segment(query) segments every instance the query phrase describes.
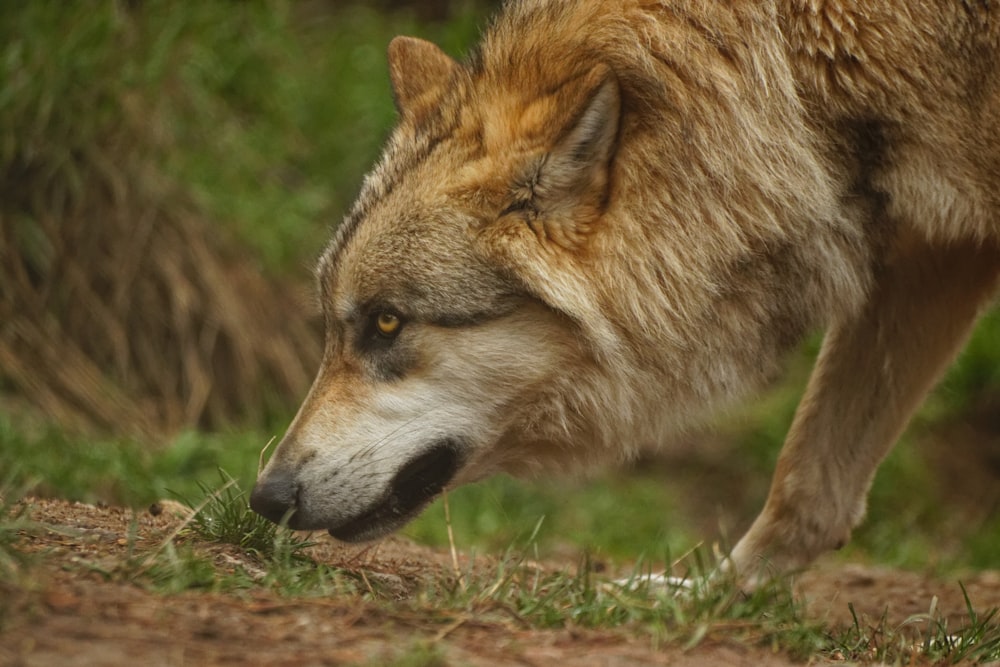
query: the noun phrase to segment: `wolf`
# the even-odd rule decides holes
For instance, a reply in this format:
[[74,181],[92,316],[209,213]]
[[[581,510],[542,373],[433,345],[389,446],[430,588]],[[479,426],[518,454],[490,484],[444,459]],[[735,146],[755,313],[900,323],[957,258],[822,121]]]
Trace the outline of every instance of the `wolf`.
[[845,543],[863,516],[874,472],[923,398],[958,351],[1000,284],[1000,3],[983,0],[798,0],[717,2],[700,0],[524,0],[505,3],[471,55],[459,62],[426,40],[398,36],[388,46],[389,73],[399,118],[375,167],[318,262],[317,278],[326,331],[325,352],[314,385],[257,482],[249,501],[256,512],[297,529],[323,529],[343,541],[373,540],[404,525],[443,490],[499,473],[535,476],[622,460],[766,386],[781,371],[782,359],[811,332],[824,330],[821,352],[784,444],[764,508],[728,558],[733,569],[793,571]]

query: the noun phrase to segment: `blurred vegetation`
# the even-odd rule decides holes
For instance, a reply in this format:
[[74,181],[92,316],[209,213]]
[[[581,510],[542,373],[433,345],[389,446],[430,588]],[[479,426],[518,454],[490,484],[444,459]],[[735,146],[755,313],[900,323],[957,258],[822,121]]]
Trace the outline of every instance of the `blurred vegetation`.
[[318,334],[311,322],[310,267],[330,229],[349,202],[394,117],[383,55],[387,41],[397,32],[421,32],[454,48],[471,40],[479,16],[471,5],[460,7],[450,28],[420,29],[412,11],[381,13],[361,3],[344,6],[319,2],[176,3],[154,0],[138,2],[4,4],[0,9],[0,353],[0,389],[10,388],[62,425],[154,436],[187,428],[246,422],[288,411],[306,389],[318,359]]
[[[245,275],[265,275],[294,310],[309,310],[293,293],[308,293],[311,263],[355,192],[394,118],[384,53],[388,40],[397,33],[422,35],[458,55],[472,42],[489,8],[483,3],[451,3],[448,23],[427,20],[419,5],[269,1],[184,3],[147,0],[141,2],[65,3],[50,1],[3,4],[0,11],[0,262],[6,267],[16,253],[29,287],[51,274],[53,258],[88,246],[88,229],[115,215],[129,234],[136,234],[147,207],[163,225],[191,221],[209,229],[208,247],[235,248]],[[449,506],[459,545],[495,549],[532,533],[543,515],[539,544],[556,548],[566,542],[612,556],[677,554],[703,535],[735,538],[762,505],[775,459],[810,367],[815,341],[790,363],[789,378],[762,400],[720,422],[712,433],[686,436],[684,448],[642,460],[629,474],[531,485],[502,478],[451,493]],[[1000,566],[1000,497],[988,490],[1000,471],[1000,311],[986,316],[963,355],[879,473],[866,522],[848,555],[914,566]],[[231,413],[230,428],[198,433],[199,420],[173,420],[185,426],[161,448],[134,434],[93,436],[17,415],[24,402],[8,398],[24,387],[0,356],[0,468],[41,493],[76,499],[140,505],[173,494],[192,497],[223,468],[250,489],[262,446],[282,429],[300,392],[285,390],[282,401],[245,403],[266,413],[263,419]],[[440,503],[407,530],[425,542],[446,543]],[[962,486],[962,469],[948,466],[961,459],[988,477],[956,505],[954,485]],[[55,299],[45,317],[58,321],[62,308],[80,302],[77,291],[37,295],[38,299]],[[15,314],[24,307],[1,280],[0,313]],[[265,321],[286,324],[286,313],[255,311],[249,329]],[[163,329],[150,348],[154,353],[176,343]],[[73,236],[53,248],[68,220],[75,220]],[[0,321],[0,344],[15,337],[8,321]],[[212,384],[238,381],[215,369]],[[131,393],[99,384],[94,392]],[[170,319],[163,313],[144,313],[140,319]],[[128,375],[107,374],[109,383]]]
[[[349,205],[395,118],[385,57],[386,44],[397,34],[416,34],[433,40],[452,53],[461,53],[477,34],[484,10],[474,4],[460,5],[448,26],[419,23],[413,11],[384,12],[363,3],[249,3],[235,6],[211,2],[179,10],[169,2],[160,9],[174,24],[169,33],[189,35],[169,45],[185,62],[176,85],[191,91],[189,106],[177,114],[176,137],[180,146],[171,156],[171,169],[181,182],[189,183],[213,218],[233,225],[271,267],[301,275],[310,269],[329,233]],[[164,25],[155,17],[150,25]]]

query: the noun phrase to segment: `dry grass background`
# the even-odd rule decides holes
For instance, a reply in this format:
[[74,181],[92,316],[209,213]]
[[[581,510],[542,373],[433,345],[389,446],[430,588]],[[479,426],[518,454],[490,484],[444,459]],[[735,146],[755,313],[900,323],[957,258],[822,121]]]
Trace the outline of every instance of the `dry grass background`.
[[8,382],[47,415],[65,425],[152,435],[194,425],[212,427],[267,405],[267,390],[292,395],[304,393],[318,358],[318,338],[308,322],[309,305],[288,297],[296,292],[264,275],[254,257],[208,222],[149,158],[147,129],[136,111],[135,123],[117,127],[84,154],[72,156],[79,181],[70,188],[50,172],[50,165],[35,163],[25,154],[7,166],[0,189],[0,365]]
[[196,97],[207,93],[178,86],[182,68],[189,66],[179,38],[166,56],[157,53],[150,30],[157,10],[108,4],[92,10],[80,4],[59,8],[40,3],[23,12],[10,7],[0,11],[0,34],[8,35],[0,78],[0,120],[4,128],[0,145],[0,389],[23,396],[50,420],[73,429],[92,429],[136,436],[159,436],[186,427],[213,427],[263,414],[305,392],[318,359],[318,335],[309,322],[311,307],[304,291],[263,270],[257,255],[207,214],[192,195],[190,185],[179,182],[167,167],[172,152],[180,150],[174,126],[178,109],[194,114]]

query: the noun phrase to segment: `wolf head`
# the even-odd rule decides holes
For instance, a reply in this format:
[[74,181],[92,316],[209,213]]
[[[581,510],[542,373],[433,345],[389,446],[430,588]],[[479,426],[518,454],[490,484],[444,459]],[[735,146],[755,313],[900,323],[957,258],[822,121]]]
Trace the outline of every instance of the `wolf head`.
[[325,529],[344,540],[372,539],[401,526],[444,489],[502,471],[522,473],[556,464],[575,467],[628,455],[720,401],[732,401],[775,374],[781,357],[807,330],[835,310],[854,307],[865,288],[857,235],[841,217],[836,189],[817,150],[782,54],[735,26],[724,50],[682,20],[674,25],[659,4],[580,2],[510,3],[473,59],[461,65],[427,42],[399,37],[389,47],[390,73],[400,120],[353,207],[321,257],[317,274],[326,327],[325,355],[314,385],[252,492],[254,510],[299,529]]
[[598,64],[570,73],[562,84],[541,97],[495,88],[427,42],[398,37],[389,48],[391,79],[401,119],[380,163],[366,179],[359,200],[320,259],[317,275],[326,328],[325,352],[318,378],[251,495],[253,509],[277,521],[289,513],[289,525],[305,529],[325,528],[341,540],[367,540],[399,527],[446,487],[505,470],[520,472],[544,461],[548,449],[573,446],[573,438],[585,436],[573,413],[583,409],[565,396],[580,379],[566,376],[573,369],[584,371],[592,354],[576,332],[579,326],[554,300],[579,299],[551,268],[561,253],[572,252],[603,211],[608,196],[610,164],[617,141],[620,99],[617,81],[608,67]]

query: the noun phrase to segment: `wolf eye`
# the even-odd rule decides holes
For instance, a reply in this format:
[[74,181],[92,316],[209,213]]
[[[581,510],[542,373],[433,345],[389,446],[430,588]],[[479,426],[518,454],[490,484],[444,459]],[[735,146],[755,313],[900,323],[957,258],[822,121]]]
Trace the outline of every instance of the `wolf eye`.
[[395,314],[388,312],[381,312],[376,315],[375,322],[375,329],[380,336],[387,338],[395,337],[398,333],[402,325],[401,319]]

